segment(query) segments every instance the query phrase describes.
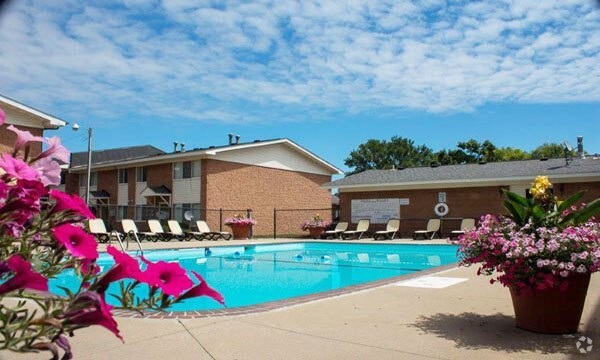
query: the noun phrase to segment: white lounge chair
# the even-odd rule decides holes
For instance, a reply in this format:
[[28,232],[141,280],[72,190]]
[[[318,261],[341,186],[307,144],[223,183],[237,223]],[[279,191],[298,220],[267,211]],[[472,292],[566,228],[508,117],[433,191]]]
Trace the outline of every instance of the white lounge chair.
[[394,238],[398,232],[400,227],[400,220],[398,219],[389,219],[386,226],[386,230],[378,231],[376,231],[374,235],[374,239],[376,240],[379,238],[388,239],[393,240]]
[[232,238],[232,233],[224,231],[215,232],[211,230],[206,222],[207,221],[199,220],[195,222],[199,232],[189,232],[192,234],[199,240],[207,239],[212,240],[216,240],[220,239],[229,240]]
[[132,219],[121,219],[121,223],[125,236],[138,238],[140,240],[149,240],[155,242],[161,239],[161,235],[151,232],[139,232],[135,223]]
[[426,238],[433,239],[435,235],[439,232],[441,222],[440,219],[429,219],[425,230],[416,230],[413,234],[413,239],[415,240],[420,236],[424,236],[424,238]]
[[99,218],[94,219],[89,219],[88,224],[89,232],[101,243],[110,242],[111,237],[119,239],[122,235],[118,231],[114,230],[110,232],[107,231],[104,221]]
[[472,230],[475,226],[475,219],[471,218],[466,218],[461,221],[461,222],[459,230],[455,230],[451,231],[450,236],[451,240],[453,238],[457,238],[458,236],[463,235],[468,231]]
[[368,232],[370,224],[370,220],[368,219],[361,219],[358,223],[356,229],[357,230],[344,231],[342,234],[342,238],[345,239],[350,239],[356,237],[357,239],[361,239],[363,235],[367,232]]
[[326,230],[322,236],[323,239],[326,239],[330,237],[337,237],[341,238],[342,233],[348,229],[348,222],[338,222],[335,227],[334,230]]
[[179,240],[180,241],[184,240],[188,241],[192,239],[192,235],[183,231],[178,221],[176,220],[168,220],[167,224],[169,228],[169,232],[165,232],[168,236],[173,237]]

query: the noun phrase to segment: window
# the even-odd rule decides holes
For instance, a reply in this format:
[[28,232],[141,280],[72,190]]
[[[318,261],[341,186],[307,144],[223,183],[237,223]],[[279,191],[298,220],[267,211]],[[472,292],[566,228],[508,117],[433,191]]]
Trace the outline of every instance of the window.
[[126,218],[127,208],[127,206],[117,206],[117,219],[115,220],[121,220],[125,218]]
[[[79,177],[79,184],[81,187],[85,187],[86,185],[87,174],[80,174]],[[90,182],[90,186],[96,186],[97,182],[97,173],[93,172],[91,173]]]
[[118,183],[121,184],[127,184],[128,182],[128,169],[119,169],[118,172]]
[[189,222],[184,217],[185,211],[190,211],[194,219],[196,220],[200,219],[200,203],[185,203],[181,204],[174,204],[174,219],[180,222]]
[[136,181],[139,182],[146,182],[147,180],[147,168],[145,167],[140,167],[136,168]]
[[180,162],[174,163],[174,168],[173,166],[174,171],[173,178],[176,179],[184,179],[198,177],[200,176],[200,161],[190,161],[186,162]]

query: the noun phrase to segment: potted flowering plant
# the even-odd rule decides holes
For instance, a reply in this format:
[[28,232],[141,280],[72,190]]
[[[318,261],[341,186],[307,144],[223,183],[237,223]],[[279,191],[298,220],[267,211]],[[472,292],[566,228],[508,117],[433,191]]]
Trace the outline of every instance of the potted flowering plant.
[[[111,246],[107,250],[115,264],[102,274],[96,262],[99,254],[97,241],[86,230],[84,221],[95,217],[80,197],[55,190],[49,190],[47,186],[58,185],[60,181],[60,166],[58,161],[67,162],[70,155],[57,137],[43,139],[11,126],[7,128],[17,134],[13,153],[0,154],[0,327],[2,331],[0,338],[0,349],[23,353],[45,351],[52,352],[52,359],[58,359],[61,351],[63,360],[73,358],[68,339],[79,329],[96,325],[102,326],[123,340],[112,312],[113,308],[141,311],[150,309],[159,311],[188,298],[206,295],[222,303],[224,298],[204,282],[200,275],[193,272],[196,282],[177,263],[152,262],[143,258],[137,259]],[[75,272],[80,284],[70,289],[58,287],[51,292],[51,280],[67,270]],[[31,142],[48,143],[48,149],[30,160],[29,156]],[[145,296],[133,295],[133,290],[140,286],[149,288]],[[107,290],[111,284],[120,289],[120,293]],[[0,108],[0,125],[4,124],[5,114]]]
[[301,230],[305,231],[309,231],[310,237],[313,238],[318,238],[323,235],[327,227],[331,226],[331,221],[324,219],[317,213],[315,216],[308,220],[304,221],[301,225]]
[[547,333],[576,333],[583,308],[591,274],[600,270],[600,225],[593,217],[600,209],[600,198],[586,204],[576,205],[583,195],[582,190],[562,202],[554,196],[551,183],[546,176],[538,176],[528,192],[533,196],[529,199],[505,190],[506,200],[504,204],[509,213],[508,217],[489,215],[482,216],[479,226],[461,236],[459,253],[461,266],[479,265],[478,274],[493,275],[492,283],[497,281],[510,289],[515,311],[516,325],[526,330]]
[[252,226],[257,224],[256,220],[250,217],[245,217],[241,214],[237,214],[230,218],[226,218],[224,222],[227,226],[231,227],[233,235],[233,240],[243,240],[248,239],[251,235]]

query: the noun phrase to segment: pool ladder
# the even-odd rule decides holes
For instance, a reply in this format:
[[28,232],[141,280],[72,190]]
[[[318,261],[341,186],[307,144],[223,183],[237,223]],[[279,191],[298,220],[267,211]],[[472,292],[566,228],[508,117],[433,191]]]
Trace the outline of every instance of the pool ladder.
[[138,246],[138,250],[136,253],[136,256],[139,251],[139,254],[143,256],[143,251],[140,240],[139,239],[137,235],[134,231],[130,231],[126,234],[124,236],[125,242],[125,246],[122,239],[121,238],[121,234],[116,231],[112,231],[110,234],[109,239],[109,245],[110,245],[112,237],[114,236],[117,240],[120,246],[122,251],[125,252],[127,251],[129,247],[129,243],[130,239],[134,240]]

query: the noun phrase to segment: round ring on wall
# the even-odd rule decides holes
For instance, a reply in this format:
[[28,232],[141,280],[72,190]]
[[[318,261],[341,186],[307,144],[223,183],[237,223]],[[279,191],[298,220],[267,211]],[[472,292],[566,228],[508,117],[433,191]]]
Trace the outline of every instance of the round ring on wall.
[[441,217],[447,215],[449,211],[449,208],[447,204],[445,203],[439,203],[434,206],[434,211],[436,215]]

